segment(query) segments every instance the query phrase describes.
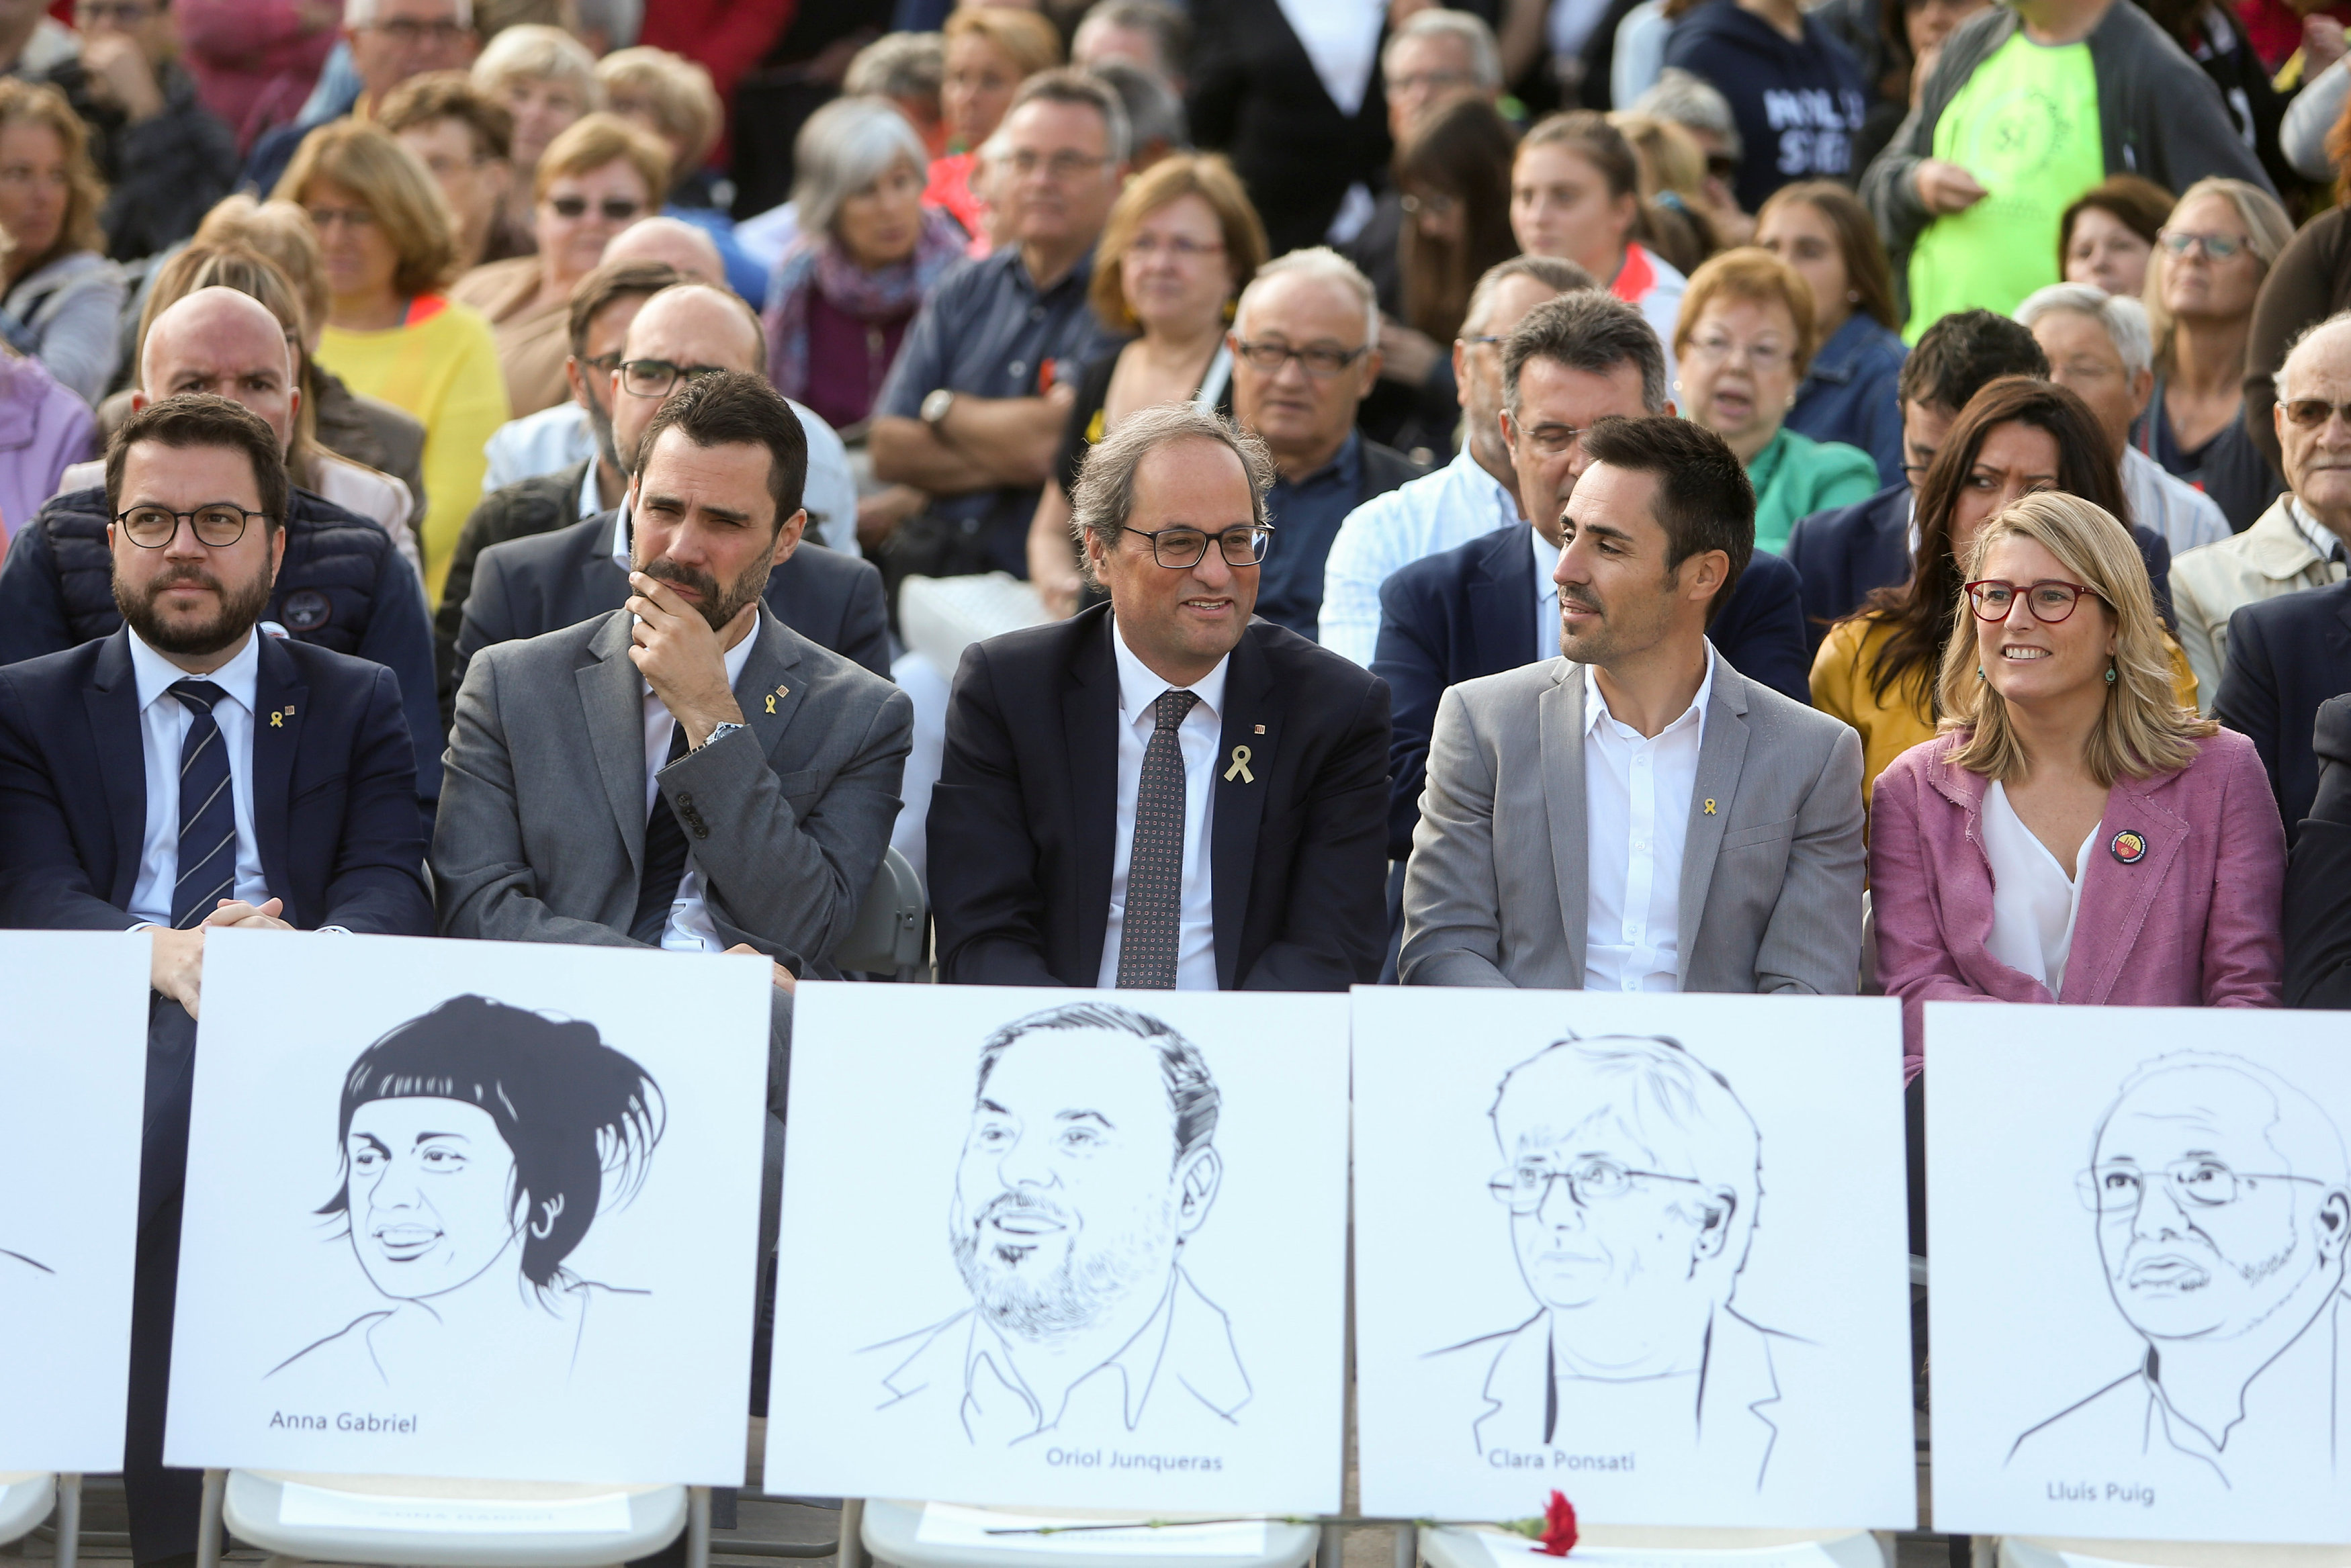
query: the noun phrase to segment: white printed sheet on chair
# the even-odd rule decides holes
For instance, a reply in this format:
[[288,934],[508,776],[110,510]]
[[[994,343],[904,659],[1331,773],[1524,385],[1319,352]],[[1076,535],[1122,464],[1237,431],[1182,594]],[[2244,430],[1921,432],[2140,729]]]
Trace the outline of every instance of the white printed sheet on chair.
[[729,1484],[741,1480],[756,1282],[771,972],[764,960],[579,947],[232,931],[208,938],[165,1452],[172,1465],[540,1481]]
[[1907,1529],[1916,1518],[1899,1011],[1889,1000],[1358,988],[1353,998],[1357,1376],[1363,1509],[1369,1514],[1489,1521],[1538,1515],[1554,1488],[1594,1524]]
[[6,1021],[0,1027],[0,1471],[112,1471],[122,1465],[146,1056],[150,941],[138,934],[12,931],[0,935],[0,996],[6,999]]
[[2351,1303],[2345,1299],[2346,1250],[2351,1251],[2351,1019],[2338,1012],[1929,1003],[1926,1012],[1934,1514],[1938,1530],[2113,1539],[2324,1543],[2351,1541]]
[[798,992],[766,1479],[770,1492],[932,1499],[984,1505],[1175,1512],[1335,1512],[1340,1498],[1347,1158],[1347,1003],[1344,996],[810,984]]

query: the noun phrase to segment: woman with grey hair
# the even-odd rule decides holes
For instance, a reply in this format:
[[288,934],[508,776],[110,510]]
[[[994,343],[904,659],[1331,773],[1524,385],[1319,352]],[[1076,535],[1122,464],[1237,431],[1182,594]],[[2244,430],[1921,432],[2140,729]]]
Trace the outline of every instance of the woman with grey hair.
[[964,251],[966,236],[946,212],[922,204],[929,155],[919,135],[890,100],[878,98],[844,98],[826,105],[810,117],[796,139],[794,198],[799,228],[770,282],[766,315],[769,377],[778,390],[811,407],[837,430],[862,424],[900,348],[906,327],[934,285]]

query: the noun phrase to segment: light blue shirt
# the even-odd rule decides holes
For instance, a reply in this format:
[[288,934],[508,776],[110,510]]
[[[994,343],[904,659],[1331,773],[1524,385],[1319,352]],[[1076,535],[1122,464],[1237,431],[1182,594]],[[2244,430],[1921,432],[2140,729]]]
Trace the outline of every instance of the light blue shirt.
[[1388,576],[1418,559],[1460,545],[1506,525],[1522,525],[1515,495],[1479,464],[1466,444],[1448,465],[1364,503],[1346,516],[1326,556],[1318,640],[1366,669],[1373,663],[1381,617],[1379,592]]
[[252,756],[260,630],[256,629],[231,660],[207,675],[194,678],[143,642],[134,630],[128,637],[141,716],[146,791],[144,832],[140,869],[130,899],[129,913],[133,925],[172,926],[181,826],[180,782],[183,747],[193,715],[168,689],[183,679],[208,680],[226,694],[213,714],[228,763],[236,841],[234,883],[224,894],[258,906],[270,897],[264,877],[254,825]]

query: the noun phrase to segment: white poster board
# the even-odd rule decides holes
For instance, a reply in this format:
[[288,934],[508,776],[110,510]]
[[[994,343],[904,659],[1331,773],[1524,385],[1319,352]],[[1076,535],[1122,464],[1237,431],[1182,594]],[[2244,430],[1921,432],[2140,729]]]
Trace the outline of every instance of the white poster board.
[[1489,1521],[1537,1515],[1555,1487],[1593,1523],[1689,1526],[1909,1528],[1916,1514],[1898,1010],[1894,1001],[1382,988],[1354,992],[1356,1320],[1362,1497],[1365,1513]]
[[227,930],[208,937],[164,1456],[171,1465],[579,1482],[737,1484],[743,1477],[771,981],[765,960],[581,947]]
[[7,1129],[0,1140],[0,1471],[113,1471],[122,1466],[143,1105],[150,942],[135,934],[11,931],[0,935],[0,997],[6,997],[6,1022],[0,1025],[0,1110]]
[[2082,1537],[2316,1543],[2351,1542],[2351,1305],[2344,1298],[2346,1248],[2351,1246],[2351,1019],[2338,1012],[1930,1003],[1926,1012],[1934,1517],[1938,1530]]
[[1340,1503],[1347,1161],[1347,999],[1343,996],[810,983],[797,996],[766,1483],[771,1493],[925,1498],[981,1506],[1333,1513]]

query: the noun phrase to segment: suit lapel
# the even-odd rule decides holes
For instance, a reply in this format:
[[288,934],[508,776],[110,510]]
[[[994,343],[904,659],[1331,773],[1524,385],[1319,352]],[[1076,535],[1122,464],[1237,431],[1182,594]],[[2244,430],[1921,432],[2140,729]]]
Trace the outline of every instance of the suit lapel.
[[2103,849],[2123,832],[2137,833],[2145,842],[2146,853],[2127,866],[2109,853],[2093,852],[2084,877],[2076,909],[2095,918],[2077,921],[2058,1001],[2095,1005],[2107,1002],[2152,907],[2189,836],[2189,825],[2168,806],[2164,796],[2181,774],[2173,771],[2145,781],[2118,778],[2110,790],[2105,810],[2095,830]]
[[772,762],[802,699],[806,683],[793,673],[803,661],[801,641],[763,604],[761,608],[759,639],[746,663],[735,691],[738,702],[765,757]]
[[82,693],[99,767],[113,839],[114,858],[112,884],[106,892],[109,901],[127,910],[142,860],[146,828],[144,743],[135,674],[128,649],[129,629],[120,628],[99,652],[93,681]]
[[1281,731],[1281,707],[1252,624],[1232,652],[1228,669],[1219,746],[1212,765],[1211,867],[1214,935],[1219,989],[1235,989],[1238,949],[1250,892],[1258,836]]
[[576,668],[575,677],[594,756],[634,878],[642,878],[646,811],[644,799],[646,759],[643,736],[643,677],[626,652],[632,641],[633,619],[626,610],[612,611],[590,645],[590,660]]
[[251,753],[254,824],[265,883],[269,892],[286,900],[283,919],[300,927],[321,912],[298,909],[293,893],[294,881],[287,871],[287,811],[300,729],[310,714],[308,686],[299,680],[291,659],[276,639],[256,631],[260,641]]
[[1586,670],[1582,666],[1562,660],[1557,680],[1538,699],[1539,742],[1542,757],[1543,786],[1558,899],[1569,961],[1568,989],[1580,989],[1584,980],[1588,922],[1588,867],[1583,739]]
[[1118,678],[1108,638],[1113,635],[1111,616],[1106,609],[1095,613],[1096,624],[1081,639],[1070,667],[1071,680],[1062,696],[1063,739],[1068,761],[1070,797],[1074,830],[1079,984],[1091,985],[1099,971],[1105,940],[1116,838]]
[[1747,704],[1745,681],[1708,646],[1708,658],[1713,660],[1713,682],[1686,832],[1678,894],[1677,990],[1686,988],[1719,850],[1737,793],[1750,733],[1744,719]]
[[1473,675],[1498,673],[1529,662],[1535,635],[1535,566],[1527,527],[1522,526],[1496,540],[1493,548],[1483,553],[1468,586],[1468,597],[1478,663]]

